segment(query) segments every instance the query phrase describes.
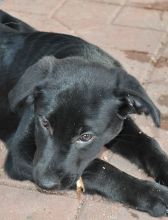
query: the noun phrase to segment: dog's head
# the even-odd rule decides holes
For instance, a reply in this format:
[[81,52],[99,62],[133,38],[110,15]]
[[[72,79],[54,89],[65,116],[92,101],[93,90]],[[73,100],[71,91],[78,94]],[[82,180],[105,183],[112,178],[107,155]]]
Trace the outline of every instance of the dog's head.
[[9,101],[12,111],[20,111],[30,106],[33,107],[34,115],[36,151],[34,156],[33,165],[33,173],[34,181],[43,188],[56,188],[60,189],[72,186],[88,165],[97,155],[103,145],[107,143],[118,135],[122,128],[124,119],[131,113],[135,113],[139,114],[144,113],[151,116],[158,127],[159,125],[159,112],[147,95],[136,79],[128,74],[120,68],[110,69],[97,63],[90,63],[78,58],[69,58],[59,60],[53,57],[45,57],[29,68],[20,79],[16,85],[9,94]]

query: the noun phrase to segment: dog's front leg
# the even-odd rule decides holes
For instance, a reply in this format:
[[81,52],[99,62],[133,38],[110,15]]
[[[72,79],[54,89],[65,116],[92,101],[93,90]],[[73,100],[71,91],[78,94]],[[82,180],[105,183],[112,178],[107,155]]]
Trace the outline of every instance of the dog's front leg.
[[105,146],[108,148],[112,151],[116,153],[120,154],[131,161],[132,162],[136,164],[141,168],[149,175],[153,177],[158,183],[168,186],[168,155],[163,151],[159,145],[156,140],[151,137],[150,137],[141,131],[131,118],[129,118],[124,121],[123,131],[122,129],[121,133],[116,137],[116,140],[110,142]]
[[5,164],[5,170],[10,177],[14,179],[23,180],[28,180],[33,181],[32,174],[32,164],[35,148],[33,133],[34,128],[33,127],[33,109],[30,108],[32,107],[28,107],[24,112],[18,127],[16,131],[7,143],[8,153],[7,158]]
[[165,187],[153,182],[148,181],[140,180],[129,175],[119,170],[106,162],[99,159],[95,159],[84,172],[83,176],[82,176],[85,187],[87,193],[93,194],[96,193],[113,200],[114,201],[118,201],[136,209],[147,212],[153,216],[163,216],[167,214],[168,208],[168,189]]

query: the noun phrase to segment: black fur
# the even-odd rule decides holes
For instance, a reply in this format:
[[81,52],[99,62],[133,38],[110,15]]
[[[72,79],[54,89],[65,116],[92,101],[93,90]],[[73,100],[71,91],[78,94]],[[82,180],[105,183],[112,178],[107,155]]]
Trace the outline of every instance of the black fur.
[[[0,10],[0,138],[7,143],[8,153],[4,168],[10,177],[19,180],[29,180],[41,187],[47,189],[74,189],[78,178],[82,176],[87,193],[92,194],[96,193],[113,200],[121,202],[139,210],[145,211],[154,216],[162,216],[167,214],[168,204],[168,157],[160,148],[156,141],[140,131],[129,116],[133,113],[150,115],[157,127],[161,121],[159,111],[136,79],[127,73],[118,62],[99,48],[77,37],[61,34],[41,32],[37,31],[28,25]],[[122,155],[142,168],[159,183],[146,181],[137,179],[121,171],[104,161],[95,158],[103,145],[115,152]]]

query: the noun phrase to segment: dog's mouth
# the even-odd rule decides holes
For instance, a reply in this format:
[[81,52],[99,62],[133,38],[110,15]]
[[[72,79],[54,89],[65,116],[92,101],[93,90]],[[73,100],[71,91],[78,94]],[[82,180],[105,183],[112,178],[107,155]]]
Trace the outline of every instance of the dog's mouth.
[[[67,192],[67,190],[60,187],[61,188],[52,189],[48,189],[42,188],[37,185],[36,184],[36,189],[40,192],[47,194],[56,194],[60,193],[58,194],[63,194]],[[82,193],[86,192],[85,191],[85,188],[84,183],[82,177],[78,177],[80,178],[76,181],[76,189],[77,197],[80,198]]]
[[75,185],[76,187],[76,183],[80,177],[79,175],[73,175],[69,176],[65,176],[63,179],[62,177],[61,184],[62,189],[74,188]]

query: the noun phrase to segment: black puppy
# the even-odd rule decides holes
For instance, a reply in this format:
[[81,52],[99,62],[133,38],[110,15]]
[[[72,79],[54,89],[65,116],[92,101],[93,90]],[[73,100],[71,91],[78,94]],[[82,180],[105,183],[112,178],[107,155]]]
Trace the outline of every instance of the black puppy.
[[[154,216],[162,216],[168,213],[168,188],[162,185],[168,185],[168,157],[160,148],[155,140],[142,133],[129,116],[133,113],[150,115],[157,127],[159,126],[160,118],[159,112],[137,80],[126,72],[119,63],[99,48],[79,38],[62,34],[39,32],[17,19],[1,11],[0,18],[0,138],[7,143],[8,154],[5,164],[5,170],[11,178],[32,181],[42,188],[49,189],[75,189],[76,181],[82,176],[87,193],[92,194],[96,193],[113,200],[124,203],[132,207],[149,213]],[[104,161],[95,158],[103,145],[115,152],[124,156],[142,168],[160,184],[137,179],[121,171]]]

